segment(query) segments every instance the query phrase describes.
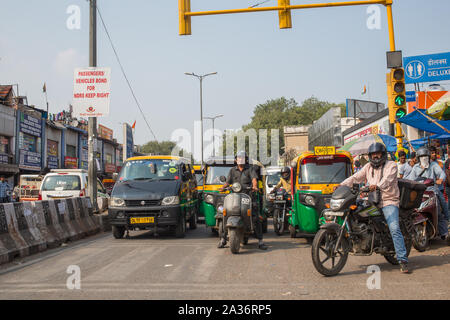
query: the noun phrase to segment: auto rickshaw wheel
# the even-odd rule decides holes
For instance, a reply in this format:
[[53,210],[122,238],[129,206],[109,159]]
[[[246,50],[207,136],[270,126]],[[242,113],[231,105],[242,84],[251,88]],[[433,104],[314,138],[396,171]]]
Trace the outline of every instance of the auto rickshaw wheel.
[[242,242],[244,245],[247,245],[249,240],[249,237],[248,236],[244,236]]
[[175,231],[175,236],[178,238],[183,238],[185,237],[186,227],[186,223],[185,216],[183,213],[180,218],[180,220],[176,226]]
[[290,224],[289,225],[289,229],[290,237],[292,238],[296,238],[296,231],[295,227]]
[[189,229],[192,230],[196,229],[197,227],[197,212],[195,209],[194,213],[189,220]]

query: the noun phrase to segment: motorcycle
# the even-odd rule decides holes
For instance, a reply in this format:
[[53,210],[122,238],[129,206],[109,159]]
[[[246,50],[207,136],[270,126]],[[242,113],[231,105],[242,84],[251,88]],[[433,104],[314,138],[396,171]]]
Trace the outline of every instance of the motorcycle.
[[428,187],[424,192],[423,201],[420,206],[420,207],[414,210],[413,216],[415,235],[414,233],[413,244],[414,248],[420,252],[424,251],[428,248],[430,240],[437,236],[438,214],[440,207],[438,199],[435,193],[431,188],[434,184],[432,179],[427,179],[422,182]]
[[269,198],[273,203],[273,220],[274,230],[277,235],[282,235],[289,225],[289,221],[288,220],[290,216],[291,201],[291,197],[285,189],[281,188],[275,191],[277,192],[269,194]]
[[[242,192],[243,188],[241,184],[237,183],[233,183],[233,185],[227,188],[232,191],[224,198],[223,209],[223,217],[222,232],[224,233],[224,237],[229,237],[230,249],[233,254],[239,253],[240,249],[240,244],[247,244],[250,235],[254,234],[254,228],[252,216],[252,198],[247,194]],[[221,181],[224,182],[227,178],[221,176]],[[245,188],[246,192],[252,188]]]
[[[394,265],[398,264],[395,254],[395,250],[392,238],[382,210],[376,207],[380,197],[379,191],[370,192],[368,187],[361,188],[357,183],[351,188],[342,185],[335,190],[330,201],[330,209],[325,209],[323,213],[326,222],[315,236],[312,245],[312,258],[314,266],[319,273],[326,276],[333,276],[338,274],[345,266],[349,253],[359,256],[367,256],[377,253],[383,255],[388,262]],[[413,208],[419,206],[424,190],[416,189],[415,193],[411,192],[406,193],[404,184],[401,189],[401,193],[405,193],[409,196],[401,196],[399,221],[401,230],[403,235],[408,257],[412,246],[412,239],[414,232],[412,217]],[[337,223],[337,217],[343,217],[342,225]],[[357,199],[361,192],[369,196]],[[325,254],[325,259],[321,258],[321,254]]]

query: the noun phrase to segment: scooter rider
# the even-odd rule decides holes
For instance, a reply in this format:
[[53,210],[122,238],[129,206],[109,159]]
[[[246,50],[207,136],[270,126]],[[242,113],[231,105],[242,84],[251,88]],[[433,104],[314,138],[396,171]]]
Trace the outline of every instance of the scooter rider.
[[[240,183],[243,189],[243,192],[249,192],[247,189],[251,187],[252,192],[258,192],[257,175],[253,168],[249,164],[249,160],[247,155],[245,151],[239,151],[236,156],[235,159],[237,165],[230,169],[226,182],[220,190],[223,191],[227,187],[232,184],[236,182]],[[263,233],[262,222],[256,209],[255,198],[254,200],[252,196],[252,216],[255,223],[255,234],[259,242],[257,247],[262,250],[266,250],[267,246],[263,242]],[[223,248],[226,243],[226,237],[219,240],[218,248]]]
[[291,171],[289,167],[286,166],[282,168],[281,172],[281,176],[280,180],[276,186],[275,186],[271,192],[271,193],[275,193],[278,188],[283,187],[290,195],[291,193],[291,186],[290,177]]
[[435,184],[433,190],[437,196],[440,204],[441,209],[438,215],[438,230],[441,237],[444,241],[446,238],[448,244],[450,245],[450,238],[448,232],[448,223],[444,211],[447,205],[439,189],[438,185],[442,184],[445,179],[445,174],[438,163],[434,161],[430,161],[431,156],[430,151],[426,148],[422,147],[416,153],[419,160],[419,163],[414,166],[408,178],[411,180],[415,180],[420,177],[434,180]]
[[340,183],[351,188],[355,184],[360,184],[367,181],[370,191],[375,191],[378,186],[381,192],[381,200],[378,205],[382,210],[390,231],[393,241],[397,258],[400,265],[400,269],[402,273],[409,273],[407,253],[404,240],[399,223],[399,212],[400,192],[398,186],[398,180],[397,176],[398,172],[397,164],[393,161],[388,161],[386,147],[381,143],[374,143],[369,146],[368,152],[369,162],[364,167],[352,176]]

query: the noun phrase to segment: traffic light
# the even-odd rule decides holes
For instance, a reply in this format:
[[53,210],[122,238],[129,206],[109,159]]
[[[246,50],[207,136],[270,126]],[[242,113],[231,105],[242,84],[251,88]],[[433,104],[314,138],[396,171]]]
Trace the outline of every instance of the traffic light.
[[[279,25],[280,29],[292,28],[291,10],[289,9],[285,9],[287,10],[279,10]],[[278,0],[278,6],[290,6],[290,0]]]
[[390,76],[390,91],[391,103],[390,105],[392,109],[390,113],[391,115],[390,119],[392,123],[399,119],[407,114],[406,107],[405,79],[405,74],[403,68],[395,68],[391,69]]
[[191,33],[191,17],[189,16],[185,16],[184,13],[186,12],[190,12],[190,0],[178,0],[179,4],[179,35],[190,35]]

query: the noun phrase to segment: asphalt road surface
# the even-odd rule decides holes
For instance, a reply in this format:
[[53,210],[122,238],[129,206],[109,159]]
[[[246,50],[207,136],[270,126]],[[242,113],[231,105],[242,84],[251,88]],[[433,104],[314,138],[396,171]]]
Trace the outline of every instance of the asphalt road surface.
[[[450,248],[442,241],[434,241],[430,250],[420,253],[413,248],[410,257],[410,266],[413,270],[413,274],[401,274],[397,266],[392,266],[380,255],[365,257],[349,256],[347,264],[337,277],[324,277],[315,270],[311,260],[311,247],[304,238],[291,239],[288,234],[280,237],[274,234],[271,224],[264,239],[270,248],[266,251],[257,250],[257,239],[250,239],[249,244],[241,248],[241,254],[232,255],[229,248],[216,249],[218,239],[202,224],[195,230],[188,230],[185,239],[177,239],[169,235],[154,236],[148,231],[130,232],[130,238],[117,240],[109,233],[101,234],[5,265],[0,266],[0,299],[218,299],[391,299],[450,299]],[[374,280],[374,274],[366,272],[371,264],[380,267],[379,281]],[[368,289],[368,278],[371,286],[380,288]]]

